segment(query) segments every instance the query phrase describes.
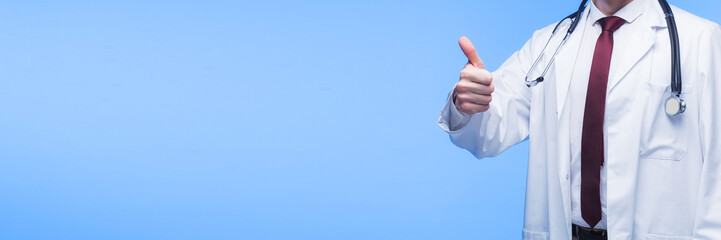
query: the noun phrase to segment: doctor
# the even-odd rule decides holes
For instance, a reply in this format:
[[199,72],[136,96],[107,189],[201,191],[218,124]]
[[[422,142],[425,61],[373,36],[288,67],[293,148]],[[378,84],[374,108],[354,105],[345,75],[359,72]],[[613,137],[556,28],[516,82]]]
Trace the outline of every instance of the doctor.
[[[579,10],[578,25],[557,54],[553,54],[571,23],[567,20],[561,22],[559,34],[551,36],[556,24],[538,30],[526,44],[493,73],[487,71],[470,41],[464,37],[458,41],[469,62],[461,72],[460,78],[441,113],[439,124],[449,135],[454,144],[469,151],[479,159],[497,155],[509,147],[529,137],[530,146],[523,239],[721,239],[721,26],[673,7],[680,46],[680,74],[683,86],[679,93],[685,104],[685,111],[675,115],[667,113],[666,103],[672,96],[672,60],[670,30],[660,0],[594,0]],[[550,67],[543,81],[529,88],[524,81],[525,75],[540,76],[545,68],[544,63]],[[540,66],[531,68],[538,57]]]

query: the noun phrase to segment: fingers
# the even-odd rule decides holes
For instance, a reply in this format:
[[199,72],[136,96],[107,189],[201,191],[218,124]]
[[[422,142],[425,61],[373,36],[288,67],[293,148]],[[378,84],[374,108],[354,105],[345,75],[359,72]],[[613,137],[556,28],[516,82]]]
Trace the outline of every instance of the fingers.
[[492,100],[492,95],[469,94],[460,94],[460,93],[456,96],[456,100],[461,102],[462,103],[468,102],[479,105],[489,105]]
[[494,85],[492,84],[487,85],[474,82],[466,81],[461,81],[457,83],[456,88],[459,91],[465,93],[472,93],[480,95],[490,95],[495,89]]
[[474,68],[471,64],[467,64],[461,72],[460,76],[460,80],[463,81],[470,81],[478,83],[487,85],[491,84],[493,77],[493,75],[488,71],[484,69]]
[[461,81],[456,86],[454,93],[454,104],[458,110],[471,115],[480,112],[488,111],[492,98],[491,94],[494,90],[494,84],[485,85],[469,81]]
[[462,103],[456,103],[457,108],[461,111],[471,115],[480,112],[484,112],[490,109],[490,105],[477,104],[470,102],[464,102]]
[[471,64],[476,68],[485,69],[484,63],[483,62],[478,55],[476,50],[474,46],[471,42],[467,37],[464,36],[459,39],[459,45]]

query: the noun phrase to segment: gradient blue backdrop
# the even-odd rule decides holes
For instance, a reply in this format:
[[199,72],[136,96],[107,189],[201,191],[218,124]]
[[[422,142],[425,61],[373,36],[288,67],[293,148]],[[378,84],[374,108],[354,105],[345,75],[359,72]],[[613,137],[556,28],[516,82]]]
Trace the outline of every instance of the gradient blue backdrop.
[[[436,126],[437,116],[465,61],[456,40],[464,34],[474,41],[485,64],[493,70],[525,42],[532,32],[575,10],[578,0],[540,1],[478,1],[96,1],[4,1],[0,10],[0,239],[519,239],[522,224],[527,151],[527,143],[519,144],[495,159],[475,160],[470,154],[452,145],[445,133]],[[670,2],[697,14],[720,23],[721,2],[708,0]]]

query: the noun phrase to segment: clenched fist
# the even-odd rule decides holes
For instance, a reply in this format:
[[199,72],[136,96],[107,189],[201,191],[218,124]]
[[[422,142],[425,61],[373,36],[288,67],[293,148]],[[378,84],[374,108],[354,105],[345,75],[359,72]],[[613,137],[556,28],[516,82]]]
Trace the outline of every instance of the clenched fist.
[[494,86],[492,83],[492,74],[486,70],[482,61],[479,57],[473,45],[469,39],[462,36],[459,40],[459,44],[462,50],[468,59],[468,62],[460,74],[460,79],[455,88],[453,93],[454,99],[454,104],[458,110],[471,115],[480,112],[484,112],[489,109],[489,105],[492,99],[491,94],[494,90]]

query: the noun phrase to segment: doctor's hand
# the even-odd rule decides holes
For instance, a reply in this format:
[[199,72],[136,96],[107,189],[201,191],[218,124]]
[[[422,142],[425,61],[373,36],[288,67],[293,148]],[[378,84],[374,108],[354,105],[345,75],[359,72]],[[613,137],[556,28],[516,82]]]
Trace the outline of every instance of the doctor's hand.
[[485,112],[490,108],[491,94],[494,90],[494,86],[492,83],[493,74],[486,70],[482,61],[479,57],[473,45],[469,39],[462,36],[459,40],[459,44],[462,50],[468,59],[468,62],[460,74],[460,80],[456,85],[453,94],[453,98],[454,104],[458,110],[471,115],[480,112]]

